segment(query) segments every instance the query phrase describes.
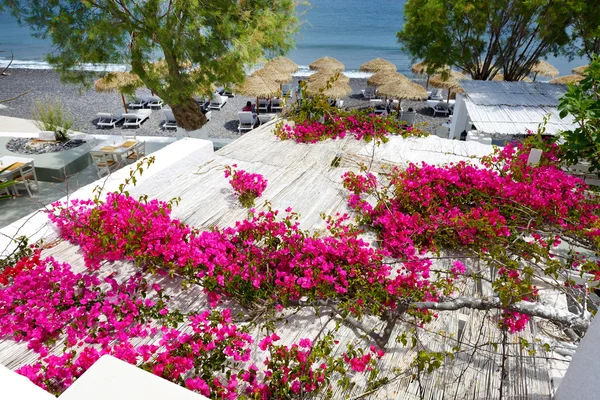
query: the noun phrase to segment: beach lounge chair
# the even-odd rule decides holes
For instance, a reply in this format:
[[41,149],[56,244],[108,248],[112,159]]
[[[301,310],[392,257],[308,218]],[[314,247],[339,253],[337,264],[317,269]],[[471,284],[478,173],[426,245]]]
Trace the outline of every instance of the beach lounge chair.
[[96,124],[98,127],[102,128],[106,127],[115,128],[116,124],[123,120],[123,119],[122,115],[117,115],[110,113],[97,113],[96,116],[98,120]]
[[232,90],[231,88],[224,88],[221,94],[224,96],[231,97],[235,97],[235,95]]
[[371,86],[369,86],[365,89],[360,91],[362,92],[362,94],[365,99],[373,99],[377,97],[376,94],[376,88]]
[[441,101],[433,107],[433,112],[435,117],[438,113],[445,115],[449,115],[451,111],[449,104],[443,101]]
[[281,112],[283,109],[283,100],[279,98],[272,98],[271,101],[271,111],[274,112]]
[[269,103],[268,99],[258,99],[258,110],[259,114],[262,113],[267,113],[268,111]]
[[141,98],[137,98],[137,99],[131,102],[127,105],[128,108],[133,109],[140,109],[145,108],[148,102],[146,99]]
[[254,115],[251,111],[240,111],[242,112],[238,112],[239,125],[238,126],[238,131],[240,134],[242,130],[252,130],[256,124],[257,121],[255,113]]
[[212,97],[209,105],[209,109],[213,110],[220,110],[227,102],[228,98],[227,96],[223,96],[217,93],[214,93]]
[[260,114],[257,116],[260,124],[264,124],[272,120],[277,117],[277,115],[272,113],[268,113],[266,114]]
[[431,100],[444,100],[444,98],[442,95],[442,90],[437,88],[435,89],[434,89],[429,93],[428,94],[428,99]]
[[162,126],[160,127],[163,129],[177,129],[177,125],[176,120],[173,113],[171,109],[163,109],[164,117],[165,119]]
[[414,111],[403,111],[400,113],[399,120],[405,124],[403,125],[409,126],[413,126],[416,118],[416,112]]
[[335,104],[337,108],[342,108],[344,103],[344,101],[340,99],[336,99],[336,100]]
[[147,103],[146,104],[147,107],[151,109],[161,109],[164,103],[161,98],[155,97],[148,97],[150,98],[146,98]]
[[133,127],[139,128],[143,122],[149,118],[151,114],[151,110],[147,109],[137,110],[135,113],[129,113],[123,114],[124,121],[123,126],[124,128]]
[[282,97],[286,98],[287,97],[291,97],[293,92],[293,86],[290,84],[283,84],[282,87]]

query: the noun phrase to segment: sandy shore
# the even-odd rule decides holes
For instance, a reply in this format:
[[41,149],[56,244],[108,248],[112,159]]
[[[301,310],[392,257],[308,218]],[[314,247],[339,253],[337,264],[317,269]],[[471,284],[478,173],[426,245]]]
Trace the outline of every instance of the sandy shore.
[[[124,132],[147,136],[174,136],[174,131],[164,131],[160,129],[164,116],[161,110],[153,111],[151,117],[138,129],[99,129],[94,124],[96,113],[101,112],[123,113],[123,108],[120,95],[116,93],[98,93],[93,89],[86,90],[76,85],[62,83],[57,73],[50,70],[23,70],[11,69],[9,76],[0,78],[0,100],[16,98],[4,104],[7,108],[0,108],[0,115],[30,119],[32,118],[32,109],[37,101],[56,100],[61,102],[75,120],[74,130],[94,134],[118,134]],[[207,131],[209,137],[234,139],[239,137],[237,129],[237,112],[241,110],[248,100],[256,101],[244,96],[237,95],[228,101],[222,110],[212,112],[212,119],[202,129]],[[426,130],[432,132],[436,126],[447,121],[444,116],[432,117],[432,109],[427,109],[426,102],[402,101],[403,109],[411,107],[417,111],[416,123]],[[367,86],[366,79],[351,79],[350,84],[354,93],[344,99],[344,107],[364,107],[370,103],[361,96],[361,90]],[[137,91],[139,96],[149,96],[150,92],[146,89]]]

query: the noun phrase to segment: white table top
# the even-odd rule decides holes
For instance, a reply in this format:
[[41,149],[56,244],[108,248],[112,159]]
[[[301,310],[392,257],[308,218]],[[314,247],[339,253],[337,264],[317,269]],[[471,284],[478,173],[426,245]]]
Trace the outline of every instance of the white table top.
[[[138,142],[137,140],[131,139],[126,140],[122,139],[123,140],[116,140],[110,141],[112,140],[105,141],[92,148],[91,151],[98,152],[104,152],[102,153],[121,155],[131,150]],[[130,145],[125,147],[121,146],[126,143],[129,142]]]

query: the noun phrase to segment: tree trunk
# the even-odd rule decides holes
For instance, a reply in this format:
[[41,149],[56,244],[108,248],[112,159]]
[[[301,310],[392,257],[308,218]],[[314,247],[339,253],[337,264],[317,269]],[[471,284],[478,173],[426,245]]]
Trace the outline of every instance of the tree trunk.
[[170,105],[178,126],[188,131],[191,131],[199,129],[207,122],[207,118],[202,112],[197,102],[193,99],[190,99],[183,103],[175,105]]

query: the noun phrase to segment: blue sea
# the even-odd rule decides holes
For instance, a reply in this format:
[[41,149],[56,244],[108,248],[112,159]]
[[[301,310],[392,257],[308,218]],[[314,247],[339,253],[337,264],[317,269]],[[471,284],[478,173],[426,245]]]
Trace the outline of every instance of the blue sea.
[[[396,65],[399,72],[409,74],[412,63],[410,56],[402,52],[396,38],[396,33],[403,26],[403,14],[404,0],[311,0],[310,5],[302,16],[303,23],[296,37],[296,48],[290,51],[287,56],[301,66],[298,74],[308,74],[308,65],[316,59],[325,56],[332,56],[345,64],[347,73],[351,77],[365,76],[357,71],[361,64],[373,58],[380,57],[387,59]],[[44,62],[45,54],[52,51],[51,41],[34,38],[27,27],[20,27],[14,18],[6,14],[0,14],[0,51],[13,50],[15,61],[12,65],[16,68],[25,68],[46,69],[50,67]],[[587,62],[578,59],[570,62],[564,57],[551,57],[547,60],[558,69],[561,75],[571,74],[571,69]],[[4,52],[0,54],[0,66],[6,64],[5,60],[10,58],[10,53]],[[111,65],[106,69],[115,70],[125,70],[125,66]],[[102,70],[106,67],[88,66],[89,69]]]

